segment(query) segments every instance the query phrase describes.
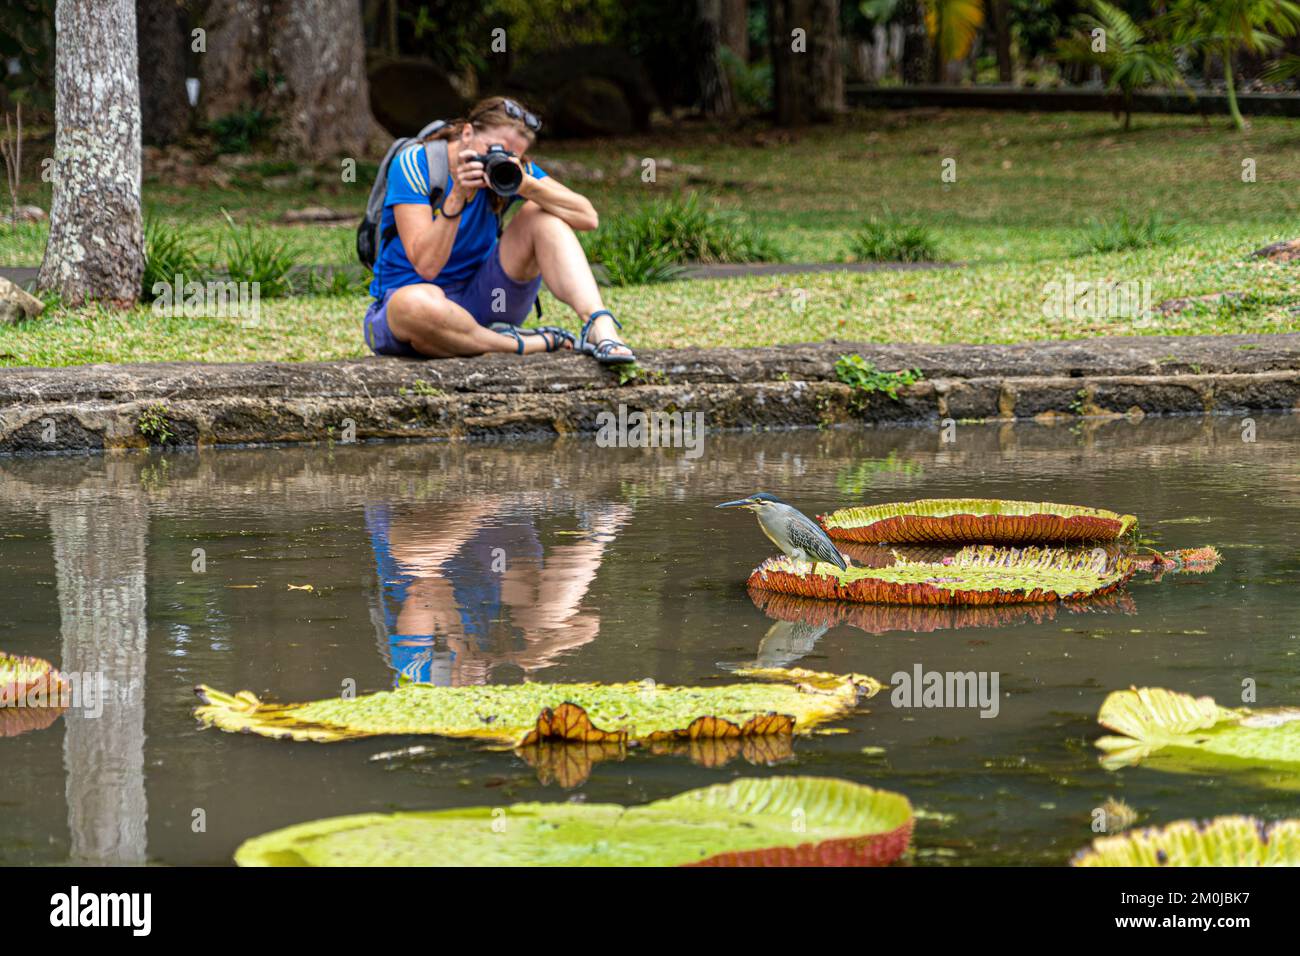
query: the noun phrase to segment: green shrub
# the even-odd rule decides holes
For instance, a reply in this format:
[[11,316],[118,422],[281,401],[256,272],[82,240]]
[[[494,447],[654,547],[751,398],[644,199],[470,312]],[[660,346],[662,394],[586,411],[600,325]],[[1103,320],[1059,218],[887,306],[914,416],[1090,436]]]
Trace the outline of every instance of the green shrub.
[[146,223],[145,234],[145,257],[141,297],[146,302],[154,300],[153,287],[160,282],[172,284],[178,274],[184,275],[187,280],[204,281],[205,268],[183,231],[162,221],[151,220]]
[[1174,225],[1164,222],[1158,214],[1153,213],[1139,219],[1132,218],[1125,212],[1118,217],[1103,221],[1093,220],[1083,238],[1079,252],[1083,254],[1094,253],[1104,253],[1143,249],[1176,244],[1179,239],[1178,230]]
[[684,270],[678,265],[674,264],[663,249],[651,246],[640,246],[633,241],[626,244],[612,246],[604,251],[601,262],[606,274],[605,284],[615,286],[638,285],[669,281],[677,277]]
[[764,113],[773,107],[772,93],[773,79],[771,63],[767,60],[751,65],[743,60],[725,46],[718,46],[718,55],[738,105],[743,109]]
[[666,263],[722,263],[782,261],[781,252],[765,233],[741,219],[702,207],[696,194],[684,199],[673,199],[647,206],[633,214],[616,218],[608,225],[595,233],[583,234],[584,247],[592,260],[609,265],[610,261],[646,263],[646,269],[658,259]]
[[207,124],[207,128],[216,140],[218,153],[248,153],[255,144],[266,139],[275,125],[277,119],[258,108],[248,107],[215,119]]
[[254,231],[250,223],[241,229],[223,209],[229,227],[229,233],[223,248],[226,270],[230,279],[236,282],[258,283],[260,297],[264,299],[283,297],[295,291],[291,273],[296,253],[287,241],[279,240],[269,233]]
[[369,278],[357,275],[344,268],[321,271],[313,269],[307,274],[306,293],[310,295],[329,297],[348,297],[360,295],[368,291]]
[[167,444],[173,436],[166,406],[160,403],[155,403],[143,409],[137,420],[137,429],[151,444],[160,445]]
[[856,392],[867,394],[882,392],[888,395],[891,399],[898,400],[898,389],[914,384],[924,378],[920,369],[904,369],[893,372],[884,372],[858,354],[850,354],[839,357],[835,364],[835,371],[838,379]]
[[903,222],[894,218],[876,218],[872,217],[850,237],[850,256],[853,261],[874,262],[920,262],[933,261],[938,258],[937,242],[926,227],[920,224]]

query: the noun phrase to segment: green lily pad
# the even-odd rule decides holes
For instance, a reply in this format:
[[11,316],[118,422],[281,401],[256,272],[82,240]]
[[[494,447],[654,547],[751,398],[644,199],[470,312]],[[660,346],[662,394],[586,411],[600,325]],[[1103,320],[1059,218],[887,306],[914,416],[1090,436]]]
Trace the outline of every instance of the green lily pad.
[[230,695],[202,685],[195,690],[203,704],[194,713],[202,723],[230,732],[247,732],[281,739],[328,742],[387,734],[423,734],[474,739],[514,747],[559,740],[616,745],[791,734],[851,713],[861,696],[874,696],[884,685],[862,674],[835,675],[806,670],[754,668],[737,672],[753,682],[707,687],[675,687],[653,682],[489,685],[453,687],[412,684],[351,699],[337,698],[294,704],[268,704],[246,691]]
[[904,796],[837,779],[809,777],[779,777],[741,780],[694,790],[641,806],[562,803],[530,803],[429,812],[354,815],[300,824],[254,838],[239,846],[234,858],[240,866],[585,866],[779,865],[866,866],[889,864],[906,851],[913,824],[912,808]]
[[1300,866],[1300,820],[1290,819],[1268,824],[1247,816],[1223,816],[1202,824],[1192,821],[1179,821],[1160,828],[1152,828],[1095,839],[1090,848],[1077,854],[1070,864],[1081,867],[1230,867]]
[[1112,592],[1122,586],[1134,572],[1133,561],[1126,555],[1115,556],[1099,548],[1089,552],[1032,548],[1019,549],[983,546],[962,548],[947,562],[898,561],[887,567],[851,567],[845,572],[825,563],[816,564],[783,556],[770,558],[752,572],[748,587],[820,599],[880,604],[931,605],[991,605],[1079,600]]
[[997,499],[923,499],[915,501],[840,509],[818,518],[831,538],[865,543],[958,544],[1055,544],[1119,539],[1136,525],[1136,517],[1077,505]]
[[1135,688],[1111,693],[1103,703],[1097,720],[1118,735],[1099,738],[1096,744],[1104,753],[1099,762],[1109,770],[1143,763],[1158,769],[1180,772],[1252,771],[1258,783],[1285,789],[1300,789],[1300,708],[1223,708],[1210,697],[1198,697],[1159,688]]

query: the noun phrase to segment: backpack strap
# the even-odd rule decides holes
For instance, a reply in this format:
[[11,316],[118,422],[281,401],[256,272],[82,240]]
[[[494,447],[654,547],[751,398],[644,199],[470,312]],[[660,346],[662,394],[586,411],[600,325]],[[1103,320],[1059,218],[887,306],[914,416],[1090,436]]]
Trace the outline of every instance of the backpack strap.
[[[449,173],[448,144],[446,140],[431,140],[423,144],[429,175],[429,200],[435,209],[440,208],[442,196]],[[445,121],[437,120],[422,129],[415,140],[402,140],[402,145],[416,142],[446,126]],[[397,233],[395,222],[381,237],[383,242],[389,242]]]
[[[423,145],[429,173],[429,200],[436,209],[440,207],[449,171],[449,158],[448,141],[444,139],[426,141]],[[448,125],[440,119],[423,128],[418,135],[418,139],[424,139]]]

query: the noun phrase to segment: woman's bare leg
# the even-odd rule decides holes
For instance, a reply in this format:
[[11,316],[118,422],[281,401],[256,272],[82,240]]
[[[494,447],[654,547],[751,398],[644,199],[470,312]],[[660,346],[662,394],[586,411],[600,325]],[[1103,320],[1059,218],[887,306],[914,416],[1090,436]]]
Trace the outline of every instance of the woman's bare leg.
[[[490,352],[516,353],[519,345],[513,336],[495,332],[483,327],[463,308],[447,299],[440,288],[430,283],[416,283],[400,288],[388,301],[387,314],[389,326],[395,337],[409,344],[423,355],[438,358],[479,355]],[[542,336],[525,337],[525,355],[544,350],[546,344]]]
[[[540,274],[551,293],[574,310],[584,325],[593,313],[605,307],[585,254],[572,228],[557,216],[547,212],[534,202],[528,200],[510,220],[500,240],[500,257],[505,273],[517,281],[526,281]],[[609,315],[602,315],[594,323],[588,337],[594,343],[604,339],[620,340],[617,329]],[[624,345],[613,350],[615,354],[631,354],[631,350]]]

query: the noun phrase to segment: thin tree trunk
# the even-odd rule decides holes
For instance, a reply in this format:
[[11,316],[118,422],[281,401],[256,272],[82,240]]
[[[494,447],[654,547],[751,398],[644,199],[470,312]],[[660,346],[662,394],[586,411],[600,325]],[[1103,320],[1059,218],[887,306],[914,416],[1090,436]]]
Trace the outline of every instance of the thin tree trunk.
[[[942,5],[938,5],[935,10],[935,28],[933,37],[929,37],[928,60],[928,81],[933,84],[943,84],[945,80],[944,62],[942,54],[941,39],[944,25],[943,21],[944,11]],[[922,20],[924,24],[924,15]]]
[[1008,0],[992,0],[991,7],[996,39],[996,51],[999,79],[1002,83],[1012,83],[1014,79],[1014,66],[1011,53],[1011,36],[1010,13]]
[[1231,47],[1225,46],[1223,53],[1225,89],[1230,114],[1235,125],[1239,131],[1244,131],[1246,126],[1244,119],[1240,111],[1236,96],[1234,72]]
[[840,5],[839,0],[814,0],[810,48],[816,114],[820,120],[844,111],[844,73],[840,47],[840,31],[839,27]]
[[903,39],[901,59],[901,73],[904,84],[920,84],[925,82],[929,72],[929,42],[921,0],[902,0],[901,9],[901,17],[903,32]]
[[188,42],[187,21],[183,7],[175,0],[136,0],[141,121],[143,142],[152,145],[166,145],[178,141],[187,131],[190,119],[190,110],[185,88]]
[[137,67],[135,6],[132,0],[58,0],[56,11],[56,126],[53,189],[49,235],[37,287],[58,292],[66,303],[76,305],[95,298],[125,307],[138,300],[143,266],[143,244],[141,202],[140,106]]
[[796,126],[811,122],[816,116],[816,98],[813,86],[809,34],[812,24],[812,0],[769,0],[769,19],[770,43],[773,66],[773,86],[776,123],[785,126]]
[[723,46],[730,50],[743,64],[749,61],[749,39],[748,6],[747,0],[722,0],[721,35],[720,39]]
[[719,56],[723,5],[721,0],[699,0],[697,7],[697,32],[699,47],[697,61],[702,113],[714,117],[731,115],[736,111],[730,83]]

